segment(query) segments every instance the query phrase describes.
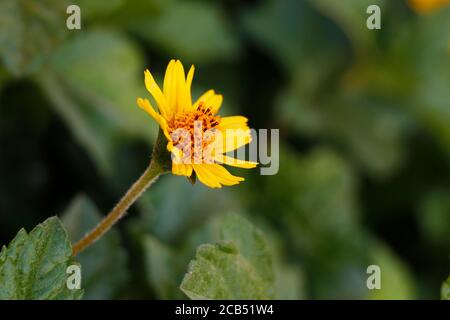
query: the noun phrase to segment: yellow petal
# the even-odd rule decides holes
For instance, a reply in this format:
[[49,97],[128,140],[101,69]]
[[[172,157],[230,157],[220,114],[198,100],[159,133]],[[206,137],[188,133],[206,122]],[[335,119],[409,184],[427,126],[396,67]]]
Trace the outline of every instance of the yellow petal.
[[259,164],[256,162],[254,162],[242,160],[234,158],[224,155],[216,155],[215,160],[220,163],[236,167],[248,169],[256,167]]
[[158,113],[157,113],[151,105],[148,99],[137,98],[137,102],[138,106],[144,110],[151,116],[152,116],[163,130],[167,131],[167,123],[165,119]]
[[187,105],[186,110],[189,111],[191,110],[192,103],[191,92],[191,87],[193,79],[195,69],[194,65],[192,65],[187,75],[186,82],[186,99]]
[[226,169],[222,166],[217,164],[207,164],[204,166],[207,166],[207,170],[216,177],[221,184],[229,186],[237,184],[240,182],[245,180],[244,178],[240,177],[234,176]]
[[176,62],[173,58],[169,63],[166,69],[163,88],[164,93],[167,103],[168,115],[169,119],[171,117],[175,111],[175,96],[173,88],[175,82],[174,79],[174,69]]
[[237,184],[242,181],[244,181],[244,178],[231,175],[223,166],[216,164],[194,164],[193,167],[199,180],[206,185],[212,188],[220,188],[224,185],[229,186]]
[[161,90],[155,81],[149,70],[148,69],[144,71],[145,79],[145,84],[147,89],[151,94],[155,100],[158,105],[159,110],[162,116],[166,118],[167,119],[168,112],[167,107],[167,102],[165,97],[161,91]]
[[202,95],[201,95],[193,105],[192,109],[193,111],[197,110],[198,107],[200,103],[201,102],[205,103],[206,101],[207,100],[211,98],[211,97],[215,95],[215,94],[214,90],[211,89],[207,91]]
[[215,139],[215,149],[217,154],[221,154],[238,149],[243,146],[251,142],[252,140],[250,129],[229,129],[225,130],[221,130],[222,139]]
[[228,117],[221,117],[220,120],[218,127],[222,130],[233,129],[241,129],[245,130],[249,128],[248,127],[247,124],[248,120],[246,117],[240,116],[232,116]]
[[[168,70],[166,70],[167,84],[165,92],[165,96],[167,100],[168,108],[169,110],[170,108],[169,117],[170,117],[177,112],[176,102],[176,62],[175,62],[170,65],[169,63]],[[166,77],[165,80],[166,82]]]
[[230,186],[237,184],[240,182],[245,180],[244,178],[240,177],[234,176],[226,169],[222,166],[217,164],[211,164],[211,172],[216,176],[219,178],[219,182],[223,184],[223,185]]
[[192,165],[198,179],[204,184],[209,187],[214,188],[221,188],[221,184],[220,184],[215,176],[211,174],[203,164],[194,164]]
[[172,76],[173,68],[175,64],[175,60],[173,58],[169,63],[166,69],[164,80],[163,89],[164,94],[167,100],[169,89],[169,83],[171,82]]
[[247,124],[248,118],[241,116],[232,116],[228,117],[222,117],[217,128],[221,131],[223,139],[217,140],[218,146],[216,146],[217,150],[221,151],[220,154],[235,150],[251,142],[251,133],[249,128]]
[[172,173],[176,175],[178,175],[190,177],[192,173],[193,169],[191,165],[185,164],[178,164],[172,163]]
[[175,64],[175,77],[176,81],[175,85],[176,91],[175,93],[176,97],[175,99],[176,103],[176,112],[184,112],[187,105],[186,96],[186,82],[184,68],[182,64],[178,59]]
[[215,94],[215,95],[206,100],[205,104],[207,108],[210,108],[213,114],[216,114],[219,110],[222,104],[223,100],[223,96],[219,94]]
[[182,164],[183,163],[182,158],[183,158],[183,154],[182,150],[174,146],[172,141],[169,140],[168,144],[167,145],[167,149],[171,154],[172,159],[172,163],[178,164]]

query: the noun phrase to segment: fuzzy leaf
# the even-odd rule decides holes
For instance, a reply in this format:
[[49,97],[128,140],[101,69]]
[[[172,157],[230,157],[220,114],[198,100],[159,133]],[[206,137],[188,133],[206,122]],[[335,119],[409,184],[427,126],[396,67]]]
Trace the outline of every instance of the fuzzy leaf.
[[202,244],[197,250],[196,259],[192,261],[181,285],[181,289],[190,299],[270,299],[274,297],[273,289],[274,283],[274,276],[271,257],[266,243],[261,231],[252,226],[248,221],[237,215],[227,215],[222,224],[221,241],[215,244]]
[[80,299],[83,293],[83,290],[69,290],[67,287],[67,276],[66,271],[69,265],[75,264],[72,260],[72,248],[66,233],[60,221],[57,217],[52,217],[37,226],[28,234],[24,229],[20,230],[16,236],[8,246],[3,246],[0,256],[0,300],[35,299],[39,300],[48,299]]

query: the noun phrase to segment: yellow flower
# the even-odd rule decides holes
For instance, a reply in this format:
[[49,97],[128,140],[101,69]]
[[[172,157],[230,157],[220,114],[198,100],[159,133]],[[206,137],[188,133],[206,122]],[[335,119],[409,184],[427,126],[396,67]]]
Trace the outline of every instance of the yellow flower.
[[450,4],[450,0],[409,0],[408,2],[411,8],[412,7],[416,12],[423,13],[428,13],[446,5]]
[[137,98],[137,104],[156,120],[168,141],[166,149],[172,153],[172,174],[189,177],[195,173],[196,177],[204,184],[212,188],[235,185],[244,180],[244,178],[232,175],[221,164],[244,168],[254,168],[258,163],[236,159],[225,154],[235,150],[251,142],[250,130],[247,124],[247,118],[240,116],[221,117],[217,114],[221,106],[223,97],[212,90],[208,90],[193,103],[191,99],[191,86],[195,67],[192,65],[186,77],[182,63],[178,60],[171,60],[167,67],[164,79],[163,90],[158,86],[149,70],[144,71],[146,87],[156,102],[159,112],[155,111],[148,99]]

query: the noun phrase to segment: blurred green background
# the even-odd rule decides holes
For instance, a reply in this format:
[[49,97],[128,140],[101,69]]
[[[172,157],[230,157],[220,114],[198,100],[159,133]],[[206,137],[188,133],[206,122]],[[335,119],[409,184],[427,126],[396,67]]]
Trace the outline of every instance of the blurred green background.
[[[274,176],[259,176],[259,170],[231,170],[247,179],[237,187],[213,190],[179,177],[164,176],[150,189],[113,232],[80,256],[84,274],[85,298],[186,298],[178,287],[198,244],[217,240],[217,226],[224,212],[237,212],[264,231],[274,257],[277,298],[294,299],[422,299],[439,298],[441,284],[449,276],[450,222],[450,5],[424,13],[415,11],[403,0],[328,0],[196,1],[174,0],[110,1],[0,0],[0,244],[7,244],[22,226],[29,230],[51,215],[63,216],[69,232],[75,241],[118,201],[120,196],[147,166],[158,125],[135,104],[137,96],[146,96],[142,71],[149,67],[160,82],[169,59],[180,58],[186,67],[195,63],[194,98],[210,87],[225,95],[222,114],[241,114],[249,117],[251,128],[280,128],[280,171]],[[81,7],[82,30],[66,30],[66,5],[74,3]],[[372,3],[381,6],[382,30],[366,29],[366,7]],[[382,267],[382,290],[368,291],[366,268],[373,263]]]

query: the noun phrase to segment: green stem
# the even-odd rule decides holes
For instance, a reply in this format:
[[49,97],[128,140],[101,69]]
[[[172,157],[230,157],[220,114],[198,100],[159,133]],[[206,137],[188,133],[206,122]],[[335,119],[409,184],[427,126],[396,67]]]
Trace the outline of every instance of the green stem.
[[160,131],[153,153],[152,160],[147,168],[137,181],[130,188],[115,207],[110,212],[96,227],[86,234],[83,238],[73,245],[73,256],[77,255],[100,238],[118,221],[126,214],[126,212],[130,207],[142,194],[147,188],[155,182],[160,175],[168,171],[169,165],[165,151],[165,147],[166,141],[164,136]]
[[135,182],[118,203],[100,223],[73,246],[73,256],[78,254],[92,244],[101,237],[119,220],[124,216],[129,208],[151,184],[157,180],[162,171],[160,167],[155,165],[153,161],[144,172],[139,179]]

